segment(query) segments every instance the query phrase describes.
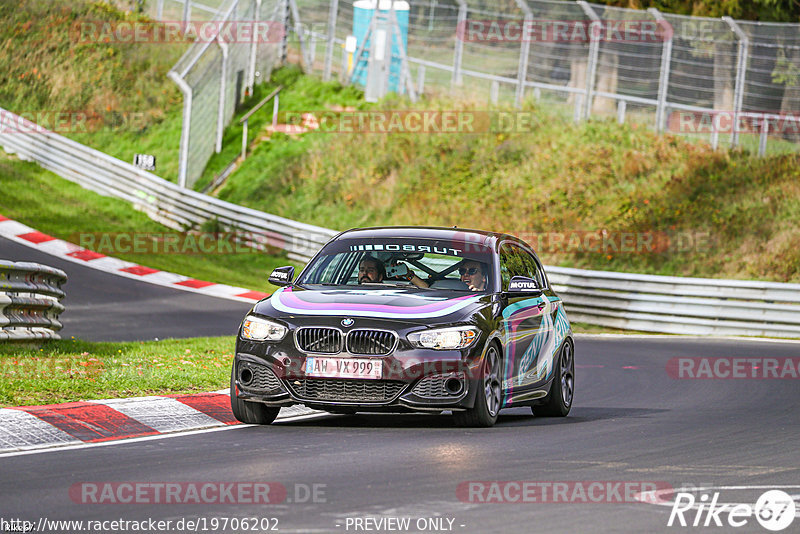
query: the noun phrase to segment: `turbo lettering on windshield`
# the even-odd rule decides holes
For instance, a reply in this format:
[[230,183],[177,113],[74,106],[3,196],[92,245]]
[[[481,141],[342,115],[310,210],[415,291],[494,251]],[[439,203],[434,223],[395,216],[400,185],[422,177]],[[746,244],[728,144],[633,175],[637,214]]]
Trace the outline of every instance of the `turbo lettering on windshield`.
[[364,244],[362,245],[350,245],[350,251],[378,251],[401,252],[417,252],[430,253],[455,256],[461,256],[464,251],[452,248],[423,245],[405,244],[406,245],[394,244]]

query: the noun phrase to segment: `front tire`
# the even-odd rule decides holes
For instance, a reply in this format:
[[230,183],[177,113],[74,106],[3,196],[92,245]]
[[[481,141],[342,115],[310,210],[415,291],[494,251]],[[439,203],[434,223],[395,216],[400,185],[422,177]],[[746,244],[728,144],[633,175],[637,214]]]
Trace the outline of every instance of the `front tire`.
[[571,342],[568,339],[563,345],[558,358],[557,373],[554,377],[552,386],[550,391],[545,399],[543,404],[530,407],[535,415],[547,417],[566,417],[570,411],[572,405],[574,393],[574,349]]
[[479,383],[482,387],[477,391],[473,408],[462,411],[453,412],[453,416],[456,426],[465,427],[491,427],[496,423],[501,405],[500,356],[496,345],[492,344],[487,350],[481,370],[481,377]]
[[266,425],[270,424],[276,419],[281,407],[271,407],[259,402],[249,402],[239,399],[236,393],[235,378],[235,363],[231,374],[230,389],[231,409],[236,419],[242,423]]

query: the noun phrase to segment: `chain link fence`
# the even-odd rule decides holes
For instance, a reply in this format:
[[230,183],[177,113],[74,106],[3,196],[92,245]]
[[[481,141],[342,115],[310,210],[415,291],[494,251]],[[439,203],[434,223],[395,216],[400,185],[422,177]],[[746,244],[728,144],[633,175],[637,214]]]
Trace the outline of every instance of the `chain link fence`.
[[[520,106],[525,99],[542,100],[542,104],[559,106],[577,122],[595,116],[648,123],[656,129],[705,138],[713,145],[744,145],[759,153],[796,150],[800,137],[800,24],[765,23],[694,17],[560,0],[411,0],[409,4],[408,55],[411,79],[418,93],[448,95],[456,93],[495,104],[502,100]],[[354,7],[375,7],[377,0],[147,0],[145,7],[150,16],[164,21],[242,21],[275,23],[275,38],[243,42],[221,39],[194,43],[169,74],[185,94],[180,174],[180,183],[191,188],[213,153],[220,150],[223,129],[230,121],[237,105],[255,84],[268,80],[273,68],[288,59],[298,61],[300,51],[290,47],[285,29],[302,36],[307,46],[303,60],[306,69],[347,82],[353,65],[353,55],[345,50],[345,39],[354,33]]]
[[273,67],[281,61],[287,2],[283,0],[149,0],[145,5],[145,12],[156,20],[178,24],[188,33],[199,36],[169,72],[170,78],[177,83],[184,95],[183,125],[180,151],[179,184],[190,188],[201,175],[210,157],[221,150],[224,128],[231,122],[237,106],[252,92],[254,85],[269,80]]
[[[524,99],[541,99],[547,104],[563,103],[565,113],[580,121],[596,115],[651,124],[655,129],[705,138],[712,144],[744,145],[763,155],[769,146],[770,151],[795,151],[800,140],[800,24],[761,23],[665,14],[654,9],[636,10],[589,3],[552,0],[500,0],[491,3],[474,0],[411,0],[409,4],[408,53],[412,79],[418,93],[461,94],[495,103],[503,99],[519,106]],[[347,80],[348,58],[344,50],[345,37],[353,34],[353,6],[370,4],[369,0],[298,0],[303,25],[317,55],[313,67],[326,76],[325,64],[330,64],[332,75]]]

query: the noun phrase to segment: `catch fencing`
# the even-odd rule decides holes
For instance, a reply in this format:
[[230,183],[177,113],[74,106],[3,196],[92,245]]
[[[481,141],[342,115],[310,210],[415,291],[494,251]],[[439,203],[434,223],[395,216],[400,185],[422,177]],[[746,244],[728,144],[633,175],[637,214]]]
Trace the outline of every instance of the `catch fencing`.
[[[497,103],[500,99],[520,106],[525,99],[543,100],[547,105],[563,104],[564,113],[579,121],[597,115],[648,123],[657,130],[697,136],[708,140],[715,148],[723,142],[732,146],[745,145],[762,156],[766,151],[795,151],[800,140],[800,24],[767,23],[664,14],[655,9],[636,10],[589,3],[552,0],[500,0],[495,2],[467,0],[411,0],[409,18],[408,53],[412,79],[418,93],[450,94],[455,92]],[[346,81],[348,60],[344,39],[353,33],[354,0],[308,0],[300,3],[300,17],[316,59],[312,66],[327,78],[332,73]]]
[[205,0],[201,2],[190,0],[150,0],[146,5],[147,13],[156,20],[188,23],[194,21],[214,21],[218,29],[227,24],[233,27],[243,24],[262,24],[267,30],[261,38],[236,39],[221,31],[212,39],[202,39],[194,42],[169,72],[168,76],[178,85],[184,96],[183,122],[180,148],[179,185],[191,188],[202,173],[210,157],[221,150],[224,130],[232,119],[237,105],[252,93],[254,85],[269,80],[272,70],[283,56],[285,44],[283,33],[287,20],[288,4],[281,0]]
[[[756,153],[796,151],[800,137],[800,24],[767,23],[666,14],[652,8],[645,11],[563,0],[502,0],[495,2],[469,0],[411,0],[410,4],[407,51],[411,77],[417,94],[463,94],[495,104],[503,100],[520,107],[525,99],[541,100],[579,122],[594,116],[648,123],[655,129],[705,139],[715,148],[724,143],[733,147],[742,145]],[[194,43],[169,73],[184,94],[184,117],[180,148],[179,185],[193,187],[211,156],[221,150],[224,129],[230,122],[236,107],[256,84],[269,80],[272,70],[287,59],[290,31],[303,38],[308,47],[301,56],[306,69],[347,81],[353,58],[344,48],[346,37],[353,34],[355,0],[147,0],[147,14],[161,21],[245,21],[274,23],[273,39],[255,42],[232,42],[221,34],[216,40]]]
[[0,341],[22,341],[46,339],[60,339],[58,332],[63,328],[58,316],[66,309],[59,301],[64,298],[65,294],[61,287],[67,280],[67,275],[63,271],[47,266],[34,263],[0,260]]

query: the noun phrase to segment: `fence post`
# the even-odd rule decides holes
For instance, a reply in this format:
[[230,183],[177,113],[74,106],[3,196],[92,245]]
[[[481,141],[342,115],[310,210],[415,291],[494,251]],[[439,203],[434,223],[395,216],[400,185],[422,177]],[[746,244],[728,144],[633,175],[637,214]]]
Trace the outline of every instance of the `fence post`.
[[191,15],[191,4],[192,0],[185,0],[183,8],[183,13],[182,17],[183,27],[184,33],[187,29],[189,19]]
[[346,46],[342,46],[341,70],[339,78],[340,82],[344,84],[349,84],[350,82],[349,74],[348,69],[348,53],[345,47]]
[[332,66],[334,50],[336,25],[338,12],[338,0],[330,0],[330,5],[327,32],[326,52],[323,73],[323,81],[329,81],[331,77]]
[[[394,1],[389,1],[389,13],[386,19],[386,33],[384,41],[384,70],[382,74],[383,78],[381,92],[381,96],[385,96],[388,92],[390,83],[391,73],[391,68],[393,60],[393,45],[395,37],[393,29],[394,19]],[[402,79],[402,72],[399,78]],[[402,94],[399,90],[398,93]]]
[[738,38],[737,65],[736,78],[734,92],[734,102],[733,125],[731,136],[731,147],[736,147],[738,143],[738,132],[739,116],[742,110],[747,59],[749,52],[749,40],[747,36],[733,19],[729,17],[722,17]]
[[164,0],[158,0],[157,4],[156,15],[156,19],[160,21],[163,19],[163,4]]
[[[310,56],[305,37],[305,28],[302,26],[298,7],[295,0],[288,0],[288,6],[291,11],[291,16],[293,23],[293,30],[298,37],[301,55],[301,64],[310,74],[313,70],[313,66],[310,61]],[[312,42],[314,38],[312,34],[311,38]]]
[[451,86],[461,85],[462,81],[461,72],[461,68],[463,52],[464,39],[467,33],[466,23],[467,19],[467,5],[466,0],[456,0],[459,6],[456,31],[456,40],[454,54],[454,62],[451,82]]
[[279,103],[279,94],[281,93],[276,93],[273,102],[272,124],[273,132],[277,127],[278,123]]
[[[248,95],[252,95],[254,90],[255,80],[255,74],[257,50],[257,39],[252,39],[248,64],[247,86]],[[253,17],[255,26],[258,27],[261,21],[260,20],[262,0],[255,0],[255,12]]]
[[278,9],[281,11],[279,15],[283,33],[278,55],[278,61],[282,66],[286,63],[288,52],[288,38],[289,30],[288,26],[289,16],[289,0],[279,0]]
[[435,11],[437,4],[437,0],[430,0],[429,16],[428,27],[428,31],[432,31],[434,27]]
[[246,158],[247,148],[248,126],[248,120],[246,119],[243,123],[242,147],[241,154],[241,158],[243,162]]
[[720,119],[721,115],[717,112],[713,112],[712,129],[710,141],[713,150],[717,150],[719,142]]
[[765,113],[762,117],[762,121],[760,129],[759,139],[758,156],[762,157],[765,155],[768,137],[769,125],[768,117]]
[[587,62],[586,83],[584,99],[584,105],[583,118],[588,119],[591,113],[592,95],[595,79],[599,50],[599,36],[602,35],[602,24],[600,18],[594,11],[588,3],[582,0],[576,1],[581,7],[588,18],[592,20],[589,29],[589,37],[590,41],[588,58]]
[[168,76],[178,85],[184,96],[184,103],[182,127],[180,142],[179,157],[179,170],[178,185],[182,188],[186,187],[188,159],[189,142],[192,110],[192,103],[193,93],[192,89],[180,75],[173,71],[169,71]]
[[417,72],[417,91],[421,96],[424,92],[425,76],[425,65],[419,65]]
[[219,34],[217,40],[222,52],[223,57],[220,72],[220,92],[218,102],[218,109],[216,131],[215,153],[220,153],[222,149],[222,142],[224,130],[224,117],[227,83],[227,74],[229,51],[228,44],[223,41]]
[[626,108],[627,102],[624,100],[618,100],[617,107],[617,118],[618,124],[624,124],[625,120]]
[[666,101],[668,94],[670,67],[673,43],[673,30],[670,24],[656,8],[649,8],[648,11],[656,20],[661,29],[664,42],[662,49],[656,112],[656,130],[660,133],[664,131],[665,127],[665,117]]
[[581,112],[583,99],[586,96],[579,93],[574,93],[575,97],[574,101],[573,116],[573,122],[578,123],[581,121]]
[[520,108],[522,103],[527,75],[530,47],[530,39],[525,35],[530,29],[533,18],[533,14],[525,0],[516,0],[517,5],[524,13],[523,29],[520,33],[521,39],[521,43],[517,77],[517,84],[515,94],[515,107]]

